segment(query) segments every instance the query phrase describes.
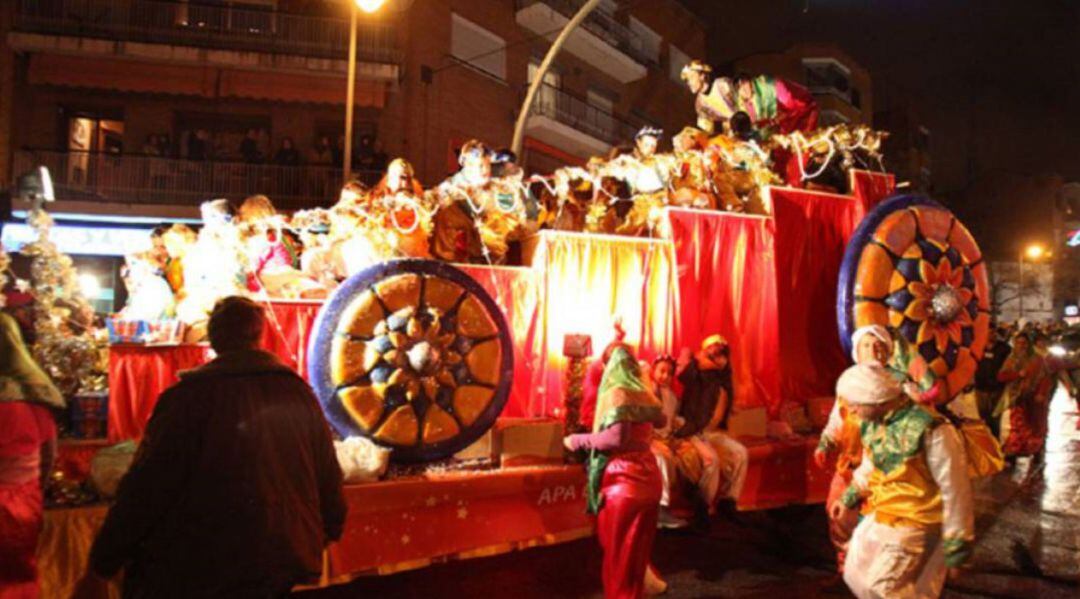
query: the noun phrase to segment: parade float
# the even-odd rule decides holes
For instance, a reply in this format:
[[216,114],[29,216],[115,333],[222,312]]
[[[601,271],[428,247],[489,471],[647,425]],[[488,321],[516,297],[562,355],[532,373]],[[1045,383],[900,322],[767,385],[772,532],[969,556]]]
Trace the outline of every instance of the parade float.
[[[673,152],[656,152],[663,133],[649,128],[638,134],[634,151],[528,178],[512,159],[473,141],[461,149],[459,173],[425,192],[405,160],[394,160],[376,188],[347,183],[336,205],[279,216],[266,198],[250,197],[233,218],[220,201],[204,205],[204,228],[196,235],[182,226],[166,231],[161,252],[131,257],[131,281],[136,296],[112,322],[115,343],[109,348],[107,444],[139,440],[160,392],[177,380],[177,373],[212,358],[201,338],[206,312],[217,298],[241,292],[265,301],[269,323],[262,344],[311,382],[334,431],[347,442],[366,443],[390,455],[391,466],[373,482],[346,485],[349,516],[342,540],[327,548],[323,584],[420,567],[438,560],[479,556],[589,536],[582,466],[565,462],[560,437],[577,428],[583,365],[613,339],[616,321],[641,360],[678,352],[718,333],[730,341],[735,394],[729,430],[750,448],[750,466],[739,509],[757,509],[823,501],[831,475],[813,464],[814,431],[826,420],[836,379],[849,362],[845,344],[852,327],[875,322],[895,327],[914,349],[911,371],[927,387],[943,380],[950,395],[968,385],[987,336],[989,299],[984,265],[973,238],[946,208],[923,198],[890,199],[896,182],[881,166],[882,133],[863,126],[814,127],[817,115],[803,104],[742,106],[722,90],[748,86],[703,79],[707,67],[693,62],[684,73],[697,97],[699,123],[674,137]],[[81,570],[107,505],[50,509],[40,551],[43,582],[61,593]],[[83,444],[60,461],[75,478],[91,451]],[[754,80],[754,86],[776,96],[775,82]]]

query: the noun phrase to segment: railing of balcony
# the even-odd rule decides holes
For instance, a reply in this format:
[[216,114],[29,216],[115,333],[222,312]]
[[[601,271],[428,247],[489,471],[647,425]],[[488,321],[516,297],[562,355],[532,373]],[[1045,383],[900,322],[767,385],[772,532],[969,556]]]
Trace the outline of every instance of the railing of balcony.
[[[332,18],[284,12],[272,8],[238,7],[234,5],[156,0],[18,0],[15,24],[17,30],[36,33],[79,36],[117,40],[279,53],[342,59],[347,57],[349,40],[348,17]],[[395,63],[401,60],[393,29],[387,24],[362,22],[358,34],[358,59],[374,62]]]
[[[581,26],[630,56],[642,64],[655,64],[655,58],[646,49],[644,40],[625,25],[614,19],[611,15],[599,10],[594,10]],[[521,10],[537,3],[544,3],[568,18],[572,17],[581,7],[586,0],[515,0],[517,10]]]
[[618,117],[602,108],[593,105],[584,100],[550,84],[542,84],[537,93],[531,114],[549,117],[612,145],[631,143],[639,127]]
[[[335,200],[342,181],[342,170],[326,166],[290,166],[187,160],[137,155],[46,150],[20,150],[15,153],[12,169],[16,176],[38,166],[46,166],[50,171],[58,199],[114,202],[135,204],[194,205],[206,200],[221,197],[237,199],[254,194],[266,194],[279,208],[291,210],[326,205]],[[353,175],[372,185],[377,181],[381,172],[353,170]]]

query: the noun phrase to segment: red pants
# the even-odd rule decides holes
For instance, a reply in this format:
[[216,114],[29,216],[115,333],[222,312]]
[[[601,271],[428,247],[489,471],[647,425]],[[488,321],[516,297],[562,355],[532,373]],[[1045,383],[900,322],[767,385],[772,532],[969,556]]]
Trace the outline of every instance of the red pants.
[[20,485],[12,486],[0,486],[0,599],[24,599],[37,598],[39,594],[35,554],[39,535],[43,525],[43,500],[39,484],[37,480]]
[[644,595],[644,580],[656,532],[662,485],[660,473],[654,457],[650,451],[616,454],[608,464],[603,475],[601,490],[604,501],[597,518],[597,532],[603,552],[602,580],[606,599],[638,599]]

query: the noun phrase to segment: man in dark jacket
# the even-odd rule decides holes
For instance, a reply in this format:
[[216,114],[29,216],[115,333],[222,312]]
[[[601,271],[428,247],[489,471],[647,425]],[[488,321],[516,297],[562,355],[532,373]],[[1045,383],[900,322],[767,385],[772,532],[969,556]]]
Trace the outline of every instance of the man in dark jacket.
[[217,302],[209,321],[210,343],[219,357],[204,366],[181,374],[181,380],[161,395],[132,466],[120,485],[117,497],[94,543],[89,566],[96,576],[111,578],[124,568],[124,597],[276,597],[286,595],[294,584],[319,575],[324,546],[341,535],[346,510],[342,493],[342,474],[337,462],[330,432],[309,385],[271,354],[257,349],[265,322],[261,306],[247,299],[232,296]]
[[992,414],[1004,389],[1004,383],[998,381],[998,374],[1011,351],[1006,330],[1000,328],[992,331],[992,336],[977,366],[975,377],[975,387],[978,411],[980,415],[997,437],[999,426],[999,419],[993,417]]

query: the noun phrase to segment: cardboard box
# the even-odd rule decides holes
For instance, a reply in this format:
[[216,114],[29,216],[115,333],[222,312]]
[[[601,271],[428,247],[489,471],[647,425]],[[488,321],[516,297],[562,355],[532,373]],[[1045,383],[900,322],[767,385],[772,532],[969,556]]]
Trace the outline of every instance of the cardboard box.
[[562,442],[564,434],[563,422],[553,419],[543,419],[509,418],[499,420],[495,427],[498,431],[500,463],[505,467],[563,463],[564,449]]

